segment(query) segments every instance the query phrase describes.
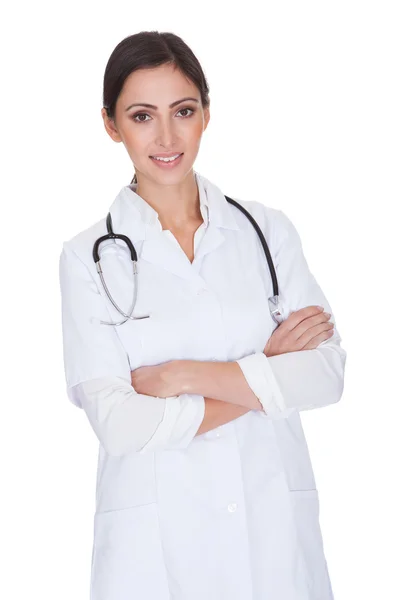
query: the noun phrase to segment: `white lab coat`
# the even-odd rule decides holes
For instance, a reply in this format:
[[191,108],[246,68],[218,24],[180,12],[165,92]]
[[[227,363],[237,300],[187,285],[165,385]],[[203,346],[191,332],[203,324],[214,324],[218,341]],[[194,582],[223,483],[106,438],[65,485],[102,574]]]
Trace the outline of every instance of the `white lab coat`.
[[[319,523],[319,497],[299,412],[337,402],[342,394],[346,355],[338,331],[315,350],[289,353],[267,359],[261,352],[276,326],[270,317],[267,298],[273,294],[270,274],[258,236],[246,216],[225,200],[221,189],[196,172],[197,183],[207,195],[211,217],[192,264],[180,247],[161,231],[157,213],[128,186],[122,188],[110,208],[114,231],[130,236],[139,256],[139,285],[135,315],[151,314],[149,319],[130,321],[119,327],[100,325],[98,320],[118,320],[122,318],[107,299],[92,259],[93,241],[106,233],[105,218],[63,244],[60,266],[65,371],[69,398],[76,403],[72,390],[81,382],[113,375],[130,382],[130,372],[136,368],[177,359],[238,361],[250,386],[262,402],[267,412],[252,410],[241,417],[202,435],[195,435],[204,413],[204,397],[195,395],[186,398],[193,408],[193,424],[178,438],[171,437],[166,423],[143,450],[106,451],[112,423],[107,418],[96,432],[100,438],[92,562],[91,600],[250,600],[333,600]],[[255,217],[267,240],[276,269],[285,318],[303,306],[318,304],[332,314],[331,307],[309,270],[296,229],[283,212],[254,201],[237,200]],[[132,273],[128,253],[119,241],[102,243],[101,262],[107,284],[118,304],[127,310],[132,300]],[[169,414],[185,396],[166,400]]]

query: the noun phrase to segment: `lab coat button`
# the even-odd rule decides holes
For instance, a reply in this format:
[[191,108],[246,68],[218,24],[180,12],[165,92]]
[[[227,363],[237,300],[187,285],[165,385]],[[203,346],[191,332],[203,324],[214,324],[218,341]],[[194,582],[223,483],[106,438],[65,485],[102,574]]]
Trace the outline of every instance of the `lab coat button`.
[[230,512],[232,512],[236,511],[237,505],[236,503],[232,503],[228,505],[228,511]]

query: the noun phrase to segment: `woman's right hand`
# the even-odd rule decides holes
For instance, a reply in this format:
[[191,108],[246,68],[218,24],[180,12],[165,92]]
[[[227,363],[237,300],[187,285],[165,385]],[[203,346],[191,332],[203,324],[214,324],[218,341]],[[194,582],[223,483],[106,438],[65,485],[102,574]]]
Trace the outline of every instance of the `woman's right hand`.
[[263,351],[266,356],[269,357],[285,353],[303,350],[315,349],[319,344],[332,336],[334,327],[333,323],[329,322],[330,314],[325,312],[318,306],[308,306],[294,312],[274,330]]

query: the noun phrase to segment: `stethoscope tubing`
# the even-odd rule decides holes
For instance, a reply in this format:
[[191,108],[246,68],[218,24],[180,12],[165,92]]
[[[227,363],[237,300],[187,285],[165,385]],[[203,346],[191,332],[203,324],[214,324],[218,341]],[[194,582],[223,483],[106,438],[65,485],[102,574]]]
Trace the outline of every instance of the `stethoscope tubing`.
[[[101,324],[118,326],[124,324],[128,319],[135,320],[151,317],[149,315],[138,317],[132,316],[133,311],[136,303],[138,287],[137,254],[134,246],[128,236],[122,234],[118,234],[113,231],[111,214],[109,212],[106,219],[107,233],[96,240],[93,247],[93,258],[104,289],[111,303],[121,315],[125,317],[124,321],[116,322],[112,322],[100,321]],[[133,268],[134,290],[134,295],[133,302],[127,314],[116,304],[106,284],[101,267],[100,260],[99,247],[102,242],[111,239],[118,239],[126,243],[129,249]],[[283,315],[280,303],[278,283],[276,273],[268,245],[262,232],[258,224],[251,214],[240,204],[233,199],[225,195],[226,200],[231,204],[237,207],[249,220],[255,229],[257,233],[263,248],[269,268],[273,286],[273,296],[268,298],[270,314],[276,324],[279,325],[283,320]]]

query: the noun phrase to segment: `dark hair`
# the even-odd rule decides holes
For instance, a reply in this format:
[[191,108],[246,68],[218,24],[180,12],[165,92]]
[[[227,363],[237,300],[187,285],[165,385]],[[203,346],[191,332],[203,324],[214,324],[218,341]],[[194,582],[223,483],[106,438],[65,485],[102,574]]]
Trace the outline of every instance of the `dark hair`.
[[[103,104],[109,118],[114,119],[116,103],[125,81],[130,74],[138,69],[153,68],[165,64],[173,64],[189,79],[196,85],[200,92],[202,105],[206,109],[209,105],[209,87],[204,73],[198,60],[192,51],[180,37],[170,32],[143,31],[125,38],[117,45],[110,56],[105,69],[103,84]],[[137,182],[136,172],[131,182]]]

